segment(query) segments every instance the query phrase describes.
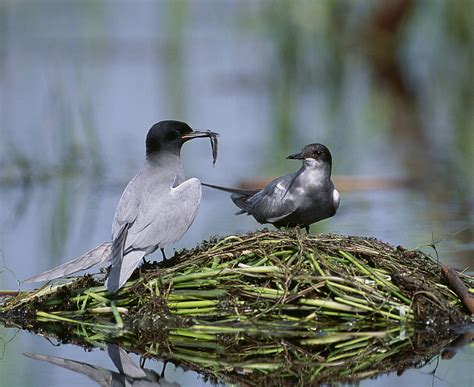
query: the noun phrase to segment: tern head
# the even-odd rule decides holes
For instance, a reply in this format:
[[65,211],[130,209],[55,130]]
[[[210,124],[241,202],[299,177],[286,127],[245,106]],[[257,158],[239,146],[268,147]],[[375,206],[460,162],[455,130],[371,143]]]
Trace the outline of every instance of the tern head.
[[300,153],[290,155],[286,159],[298,159],[296,160],[313,159],[325,163],[332,163],[332,157],[330,152],[328,148],[322,144],[316,143],[310,144],[305,146]]
[[182,145],[187,141],[196,138],[210,137],[218,134],[208,131],[201,131],[193,130],[189,125],[184,122],[171,120],[164,120],[166,121],[161,121],[152,126],[147,135],[146,140],[146,150],[147,158],[164,150],[170,151],[175,153],[180,151]]

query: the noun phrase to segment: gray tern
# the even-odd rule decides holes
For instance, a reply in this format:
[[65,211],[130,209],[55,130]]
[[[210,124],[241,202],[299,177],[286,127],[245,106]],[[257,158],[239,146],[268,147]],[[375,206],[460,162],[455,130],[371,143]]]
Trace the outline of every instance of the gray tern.
[[304,227],[309,233],[309,226],[315,222],[334,216],[339,206],[340,196],[331,179],[332,157],[327,147],[318,143],[306,145],[300,153],[290,155],[286,159],[302,160],[302,166],[298,171],[279,177],[272,181],[262,189],[246,190],[225,187],[202,183],[204,185],[216,189],[232,193],[231,198],[236,205],[242,210],[236,213],[252,215],[260,224],[269,223],[278,228],[285,227]]
[[210,138],[213,150],[214,162],[217,154],[217,132],[193,130],[184,122],[168,120],[157,123],[149,131],[146,138],[146,160],[141,170],[128,184],[119,201],[112,224],[112,242],[106,242],[76,259],[26,280],[25,282],[36,282],[60,278],[108,260],[112,262],[112,268],[106,282],[106,287],[110,293],[116,292],[128,279],[144,257],[160,248],[164,256],[164,247],[179,240],[189,228],[197,213],[202,193],[201,182],[196,178],[185,179],[180,153],[183,144],[191,139],[202,138]]

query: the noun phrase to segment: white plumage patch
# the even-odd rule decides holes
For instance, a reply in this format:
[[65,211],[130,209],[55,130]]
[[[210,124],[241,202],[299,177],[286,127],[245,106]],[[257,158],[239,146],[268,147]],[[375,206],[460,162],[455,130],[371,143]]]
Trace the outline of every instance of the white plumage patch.
[[339,192],[335,189],[333,191],[333,204],[335,209],[337,210],[339,206],[340,202],[340,196]]

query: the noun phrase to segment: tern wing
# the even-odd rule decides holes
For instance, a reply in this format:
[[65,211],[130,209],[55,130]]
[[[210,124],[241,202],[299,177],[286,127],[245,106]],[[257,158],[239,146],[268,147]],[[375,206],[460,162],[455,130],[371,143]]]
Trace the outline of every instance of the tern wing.
[[142,190],[141,191],[140,184],[144,182],[140,172],[129,182],[122,194],[115,213],[112,226],[112,240],[115,240],[123,229],[122,229],[125,224],[130,224],[134,222],[138,216]]
[[258,222],[263,223],[274,223],[288,216],[296,210],[301,204],[298,196],[291,193],[291,188],[294,182],[300,174],[300,171],[277,178],[269,183],[264,189],[248,199],[245,204],[244,210],[251,215],[253,215]]
[[127,263],[136,262],[134,265],[126,265],[123,269],[122,263],[129,230],[139,215],[139,210],[144,190],[143,183],[144,183],[141,171],[129,182],[122,194],[115,213],[112,225],[112,245],[110,257],[112,265],[112,270],[107,279],[106,284],[107,289],[111,292],[118,290],[129,277],[144,255],[144,253],[138,252],[133,252],[133,261],[130,256]]
[[131,225],[130,223],[124,223],[121,227],[117,235],[113,241],[111,251],[111,257],[110,259],[113,266],[121,262],[124,254],[126,240],[128,235],[128,231]]
[[[139,212],[134,223],[123,226],[116,239],[117,250],[117,257],[114,256],[111,272],[106,282],[106,286],[109,292],[114,293],[128,280],[145,255],[152,252],[158,247],[163,247],[180,239],[192,223],[197,213],[202,193],[200,181],[193,177],[167,192],[152,193],[148,200],[142,202],[139,208]],[[121,237],[126,231],[126,241]]]
[[157,196],[156,199],[147,201],[146,205],[140,207],[140,213],[135,223],[130,227],[125,248],[139,249],[143,250],[155,246],[163,247],[168,244],[178,241],[188,229],[192,223],[197,213],[202,194],[201,182],[196,178],[192,178],[185,181],[176,187],[170,189],[169,193]]

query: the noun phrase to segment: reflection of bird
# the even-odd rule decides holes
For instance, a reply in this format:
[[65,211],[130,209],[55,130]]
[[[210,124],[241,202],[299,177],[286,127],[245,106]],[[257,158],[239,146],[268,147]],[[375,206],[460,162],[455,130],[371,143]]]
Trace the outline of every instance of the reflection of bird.
[[276,228],[302,226],[308,231],[311,224],[334,215],[339,207],[339,194],[331,180],[332,157],[328,149],[324,145],[315,143],[305,146],[301,152],[287,157],[289,159],[303,160],[302,167],[297,171],[278,178],[270,182],[267,186],[260,190],[244,190],[217,186],[203,183],[206,186],[232,193],[231,198],[236,205],[241,209],[237,214],[246,213],[253,216],[259,223],[272,223]]
[[109,259],[112,263],[112,269],[106,283],[107,290],[112,293],[118,290],[127,280],[144,257],[159,248],[163,250],[164,246],[179,240],[191,225],[196,215],[201,198],[201,182],[196,178],[185,180],[180,154],[181,147],[186,141],[196,138],[209,137],[215,147],[217,133],[206,131],[193,131],[186,123],[177,121],[160,121],[149,130],[146,140],[146,159],[143,168],[128,184],[121,197],[116,210],[112,227],[112,243],[104,243],[75,260],[29,279],[28,282],[35,282],[57,278],[85,269]]
[[52,364],[84,375],[88,377],[101,386],[127,386],[144,387],[148,386],[152,387],[179,387],[179,383],[172,383],[168,381],[154,371],[149,369],[143,369],[136,365],[128,354],[121,348],[113,344],[108,344],[107,349],[110,358],[113,362],[119,372],[115,372],[104,368],[83,362],[46,355],[30,353],[23,353],[27,357]]

